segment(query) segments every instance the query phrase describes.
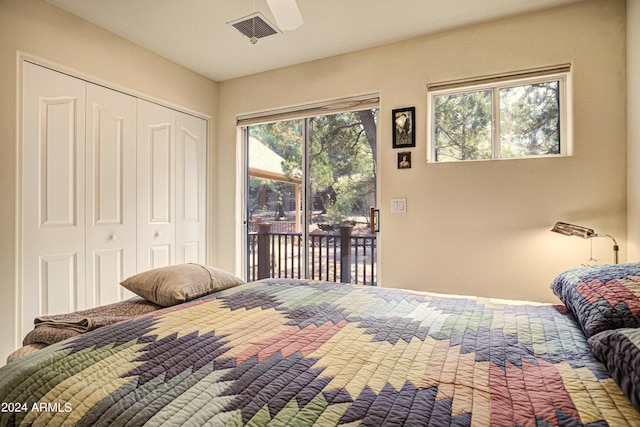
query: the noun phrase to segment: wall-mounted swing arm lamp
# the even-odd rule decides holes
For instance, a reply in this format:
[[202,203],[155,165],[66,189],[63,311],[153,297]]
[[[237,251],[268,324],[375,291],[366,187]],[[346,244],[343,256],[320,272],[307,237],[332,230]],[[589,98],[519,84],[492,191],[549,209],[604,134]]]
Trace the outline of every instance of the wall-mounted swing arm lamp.
[[603,234],[595,233],[593,229],[577,225],[570,224],[563,222],[557,222],[551,230],[551,231],[567,236],[573,236],[580,237],[586,239],[596,237],[607,237],[611,238],[613,242],[614,262],[616,264],[618,264],[618,255],[619,247],[614,237],[608,234]]

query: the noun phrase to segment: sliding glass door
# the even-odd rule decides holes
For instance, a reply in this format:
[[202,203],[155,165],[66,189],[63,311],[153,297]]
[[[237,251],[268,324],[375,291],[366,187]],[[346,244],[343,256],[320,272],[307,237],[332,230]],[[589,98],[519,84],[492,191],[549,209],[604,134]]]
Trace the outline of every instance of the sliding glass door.
[[247,152],[247,187],[246,192],[247,224],[246,245],[247,275],[249,280],[268,277],[308,278],[376,285],[377,236],[372,229],[370,210],[376,205],[377,178],[376,155],[376,137],[377,109],[367,109],[250,125],[244,128],[244,141]]

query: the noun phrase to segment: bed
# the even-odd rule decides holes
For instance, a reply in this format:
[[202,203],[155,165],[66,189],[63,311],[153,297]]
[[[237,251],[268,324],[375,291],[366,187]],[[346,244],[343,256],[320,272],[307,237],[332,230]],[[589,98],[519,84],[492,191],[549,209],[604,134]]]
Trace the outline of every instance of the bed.
[[203,291],[179,293],[172,301],[158,301],[157,282],[138,294],[166,307],[63,340],[12,362],[0,369],[0,425],[140,426],[144,425],[283,426],[390,426],[507,425],[568,426],[581,425],[640,426],[640,264],[575,269],[557,276],[551,288],[564,304],[544,304],[444,295],[309,280],[269,279],[248,283],[225,279],[225,284]]

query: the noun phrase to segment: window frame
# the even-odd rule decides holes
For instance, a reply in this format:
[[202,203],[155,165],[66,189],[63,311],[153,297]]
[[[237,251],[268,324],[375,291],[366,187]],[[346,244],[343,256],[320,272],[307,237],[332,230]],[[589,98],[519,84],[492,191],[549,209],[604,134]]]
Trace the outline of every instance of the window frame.
[[[459,81],[433,84],[427,85],[427,163],[454,163],[499,160],[510,160],[540,158],[564,157],[572,155],[572,134],[571,75],[569,66],[564,66],[547,71],[539,70],[524,72],[518,72],[506,75],[477,78]],[[560,152],[556,154],[541,154],[507,157],[502,157],[500,151],[500,90],[516,87],[542,83],[557,82],[560,100],[559,110],[560,130]],[[479,91],[491,90],[492,98],[491,103],[491,158],[483,159],[450,160],[442,161],[436,160],[436,147],[434,135],[435,123],[435,96],[453,95]]]

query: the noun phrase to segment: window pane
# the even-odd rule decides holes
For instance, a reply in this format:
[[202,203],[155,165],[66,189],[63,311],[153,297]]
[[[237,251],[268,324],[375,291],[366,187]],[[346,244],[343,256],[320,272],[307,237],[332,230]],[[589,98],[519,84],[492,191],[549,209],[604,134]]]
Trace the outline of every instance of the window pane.
[[440,162],[447,161],[491,159],[491,90],[483,90],[457,94],[453,94],[434,96],[434,124],[435,160]]
[[301,229],[299,214],[300,207],[298,198],[302,179],[302,149],[303,143],[302,120],[290,120],[253,126],[249,126],[249,160],[248,213],[250,228],[252,232],[257,231],[259,222],[278,222],[278,231],[297,231]]
[[501,157],[506,158],[540,155],[560,154],[559,81],[543,83],[500,89],[500,133]]
[[376,145],[377,109],[317,116],[310,118],[309,173],[310,180],[309,219],[309,230],[314,231],[325,225],[338,227],[342,223],[351,222],[355,224],[353,234],[370,230],[369,221],[370,207],[376,205]]

